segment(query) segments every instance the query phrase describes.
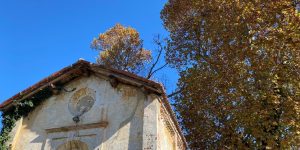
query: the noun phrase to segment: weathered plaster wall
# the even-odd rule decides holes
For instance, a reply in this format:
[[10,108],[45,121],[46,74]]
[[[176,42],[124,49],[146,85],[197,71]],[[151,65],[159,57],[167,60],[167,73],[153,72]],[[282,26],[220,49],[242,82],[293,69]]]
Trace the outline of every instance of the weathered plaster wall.
[[[157,96],[150,95],[146,96],[139,88],[122,84],[119,84],[117,88],[112,88],[109,82],[99,77],[93,76],[82,78],[72,82],[65,86],[66,89],[77,88],[72,92],[62,92],[58,95],[53,96],[34,109],[28,116],[18,121],[17,124],[13,130],[15,134],[12,143],[12,148],[18,150],[33,150],[37,149],[54,150],[64,147],[63,144],[73,140],[83,142],[87,144],[88,149],[105,150],[122,150],[127,149],[131,150],[150,149],[161,149],[165,150],[170,149],[174,149],[172,138],[161,119],[159,119],[161,105]],[[95,123],[108,122],[108,126],[98,127],[90,127],[85,129],[77,130],[72,129],[63,131],[50,130],[48,129],[75,126],[76,124],[72,119],[73,117],[68,108],[69,101],[72,97],[74,93],[83,88],[89,89],[95,91],[95,102],[93,106],[90,110],[80,117],[80,121],[76,126],[86,127],[86,125]]]
[[137,89],[136,88],[124,85],[120,85],[115,89],[112,88],[108,82],[99,78],[99,77],[92,76],[88,78],[83,78],[72,82],[65,88],[75,88],[78,90],[82,88],[88,88],[96,91],[96,100],[91,110],[82,116],[79,125],[95,123],[102,121],[106,121],[110,124],[105,128],[99,128],[83,130],[79,131],[79,138],[77,131],[48,133],[44,130],[46,129],[76,125],[72,119],[73,117],[68,109],[68,103],[70,99],[75,92],[63,92],[59,95],[53,96],[39,106],[27,117],[23,119],[21,129],[16,143],[15,148],[20,150],[33,149],[55,149],[61,144],[69,140],[81,140],[88,143],[90,149],[125,149],[130,148],[141,149],[142,145],[143,109],[143,104],[144,94]]
[[160,105],[159,118],[158,117],[159,121],[158,127],[159,127],[158,133],[159,149],[166,150],[184,150],[183,142],[180,136],[178,131],[176,129],[175,125],[170,116],[166,110],[162,105]]
[[174,134],[171,133],[170,129],[168,129],[163,121],[160,121],[159,127],[160,125],[159,135],[159,139],[160,149],[175,150],[176,150],[175,142],[174,138],[175,138]]

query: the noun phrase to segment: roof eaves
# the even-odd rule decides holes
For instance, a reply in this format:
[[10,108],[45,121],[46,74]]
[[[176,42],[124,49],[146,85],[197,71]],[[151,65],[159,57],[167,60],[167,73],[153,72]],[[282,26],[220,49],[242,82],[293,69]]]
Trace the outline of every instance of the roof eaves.
[[136,75],[128,72],[111,68],[108,68],[102,65],[97,65],[84,60],[79,60],[73,64],[60,70],[60,71],[56,72],[40,81],[19,93],[8,99],[1,104],[0,105],[0,111],[4,111],[14,103],[14,101],[21,101],[28,97],[29,97],[34,94],[34,91],[40,90],[51,85],[51,83],[58,81],[61,77],[66,76],[67,76],[77,69],[89,69],[91,70],[96,67],[106,70],[112,73],[120,75],[125,78],[128,78],[137,80],[149,86],[159,90],[159,94],[163,95],[162,96],[163,105],[167,108],[167,110],[170,114],[173,121],[177,129],[178,130],[186,148],[188,147],[186,140],[177,121],[174,111],[173,111],[169,102],[164,88],[161,84],[156,82]]
[[43,79],[37,83],[29,87],[15,95],[10,98],[6,100],[2,103],[0,105],[0,109],[1,111],[5,111],[6,107],[13,103],[15,101],[20,101],[27,97],[34,91],[41,89],[42,87],[49,86],[51,81],[56,81],[54,80],[64,75],[72,70],[76,69],[74,68],[79,68],[88,64],[90,64],[86,61],[80,60],[75,63],[69,66],[64,68],[57,72],[56,72],[49,76]]

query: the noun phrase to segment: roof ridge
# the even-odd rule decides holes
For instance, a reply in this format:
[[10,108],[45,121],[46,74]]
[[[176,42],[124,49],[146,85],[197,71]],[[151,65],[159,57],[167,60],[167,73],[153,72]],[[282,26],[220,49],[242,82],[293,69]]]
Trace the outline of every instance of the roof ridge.
[[[15,100],[23,100],[25,96],[32,96],[31,93],[37,90],[42,89],[46,87],[51,86],[49,83],[61,77],[66,74],[72,74],[77,72],[71,72],[77,69],[81,69],[86,68],[91,70],[91,67],[96,66],[94,67],[99,67],[103,69],[106,69],[113,72],[114,73],[118,74],[147,83],[151,86],[160,90],[161,90],[162,98],[162,103],[164,104],[167,109],[168,113],[170,113],[172,119],[176,127],[179,132],[180,136],[184,142],[184,145],[188,148],[187,143],[185,138],[177,121],[176,116],[173,110],[172,109],[167,97],[165,89],[162,83],[157,82],[137,75],[123,70],[119,70],[102,65],[95,64],[85,60],[81,59],[78,60],[78,61],[58,71],[43,79],[31,86],[20,92],[9,98],[0,104],[0,110],[5,112],[5,108],[12,104]],[[80,74],[77,76],[81,76]]]

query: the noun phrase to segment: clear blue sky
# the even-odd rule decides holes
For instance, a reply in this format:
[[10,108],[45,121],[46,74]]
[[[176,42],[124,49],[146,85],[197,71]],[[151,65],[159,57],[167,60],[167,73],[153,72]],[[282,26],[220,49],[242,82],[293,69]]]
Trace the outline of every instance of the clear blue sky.
[[[160,17],[160,12],[166,0],[73,0],[25,0],[0,0],[0,64],[1,68],[0,73],[0,102],[1,102],[60,69],[73,63],[80,58],[94,62],[98,53],[90,49],[90,43],[92,39],[102,32],[118,23],[135,28],[140,32],[141,37],[144,41],[145,48],[153,50],[154,46],[152,39],[158,33],[164,36],[168,35],[163,26]],[[176,72],[171,69],[167,69],[156,75],[161,80],[167,80],[166,84],[168,92],[172,91],[176,85],[177,77]]]

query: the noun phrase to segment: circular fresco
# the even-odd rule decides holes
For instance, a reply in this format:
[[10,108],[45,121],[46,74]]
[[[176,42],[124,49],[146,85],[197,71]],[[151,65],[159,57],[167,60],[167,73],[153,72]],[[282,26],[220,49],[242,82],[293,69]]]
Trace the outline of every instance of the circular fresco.
[[68,108],[70,112],[73,116],[80,116],[87,112],[91,109],[95,102],[95,93],[97,93],[93,90],[88,88],[83,88],[81,89],[80,89],[74,93],[69,101]]

